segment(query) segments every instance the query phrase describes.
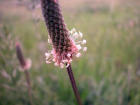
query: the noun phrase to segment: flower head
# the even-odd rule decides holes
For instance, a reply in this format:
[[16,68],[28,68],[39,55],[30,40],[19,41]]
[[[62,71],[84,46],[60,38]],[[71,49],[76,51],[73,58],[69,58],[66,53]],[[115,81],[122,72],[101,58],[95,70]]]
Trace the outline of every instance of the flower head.
[[32,62],[31,59],[29,59],[25,60],[25,59],[22,52],[21,47],[19,43],[20,42],[16,42],[16,51],[17,57],[23,70],[29,70],[31,67]]
[[[46,63],[49,63],[54,62],[55,67],[56,66],[60,66],[62,69],[66,63],[68,65],[71,63],[72,59],[74,56],[79,57],[81,56],[80,50],[81,52],[82,48],[84,52],[88,48],[84,48],[82,47],[85,43],[86,45],[86,40],[82,40],[83,34],[80,32],[76,32],[76,30],[74,28],[70,31],[67,30],[66,25],[64,22],[63,16],[62,16],[60,8],[58,2],[58,0],[41,0],[42,14],[43,12],[45,22],[49,33],[49,37],[48,42],[52,45],[53,49],[45,53],[46,59]],[[80,38],[80,42],[79,40]]]
[[[76,32],[76,30],[75,29],[71,29],[73,30],[69,31],[68,39],[70,40],[69,46],[66,46],[62,44],[63,45],[59,45],[57,46],[62,46],[63,51],[61,51],[61,49],[57,51],[56,50],[54,46],[53,49],[48,51],[48,52],[45,53],[46,59],[46,63],[48,64],[54,62],[55,67],[56,66],[61,66],[59,67],[64,68],[64,65],[67,64],[67,67],[72,61],[73,57],[75,57],[79,58],[81,56],[81,52],[84,51],[88,50],[87,49],[87,47],[83,47],[84,44],[86,44],[86,40],[81,38],[84,36],[81,37],[81,34],[84,35],[80,32]],[[47,39],[50,40],[52,39]]]

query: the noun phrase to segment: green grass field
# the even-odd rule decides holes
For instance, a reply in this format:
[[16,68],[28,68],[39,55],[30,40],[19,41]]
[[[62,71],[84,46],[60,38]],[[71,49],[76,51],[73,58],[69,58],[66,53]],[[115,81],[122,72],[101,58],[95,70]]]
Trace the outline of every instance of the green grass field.
[[[67,1],[60,0],[65,21],[69,29],[75,28],[83,33],[84,37],[87,41],[87,45],[88,49],[86,53],[83,53],[81,57],[73,61],[72,66],[74,74],[80,94],[83,104],[84,105],[140,105],[140,14],[139,10],[140,8],[140,4],[138,0],[120,3],[112,8],[108,5],[97,5],[91,0],[85,2],[78,0],[75,4],[73,0],[71,1],[69,6]],[[52,64],[45,64],[45,53],[49,47],[47,42],[48,38],[48,33],[44,21],[37,21],[36,17],[42,17],[40,8],[33,10],[29,9],[23,5],[16,5],[7,0],[5,1],[0,0],[0,4],[0,72],[0,105],[29,105],[29,99],[27,91],[27,86],[25,78],[24,72],[22,72],[20,66],[16,57],[15,46],[15,42],[18,41],[21,43],[24,54],[26,58],[30,58],[32,61],[32,66],[29,72],[31,77],[33,105],[77,105],[69,80],[67,73],[65,69],[61,70],[60,68],[56,67]],[[35,14],[35,17],[31,16]]]

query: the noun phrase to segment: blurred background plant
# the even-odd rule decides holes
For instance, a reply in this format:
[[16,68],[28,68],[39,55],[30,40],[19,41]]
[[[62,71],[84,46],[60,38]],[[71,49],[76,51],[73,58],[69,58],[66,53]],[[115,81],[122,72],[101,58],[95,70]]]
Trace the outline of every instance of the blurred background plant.
[[[139,0],[116,0],[93,0],[59,0],[63,11],[64,17],[69,29],[74,27],[79,30],[83,33],[87,40],[88,50],[81,58],[73,62],[73,71],[75,75],[82,100],[85,105],[140,105],[140,35],[140,10],[140,4]],[[47,51],[48,47],[47,45],[48,37],[45,25],[42,17],[39,0],[0,0],[0,105],[29,105],[29,100],[27,90],[27,86],[25,78],[19,64],[16,56],[15,43],[17,40],[21,42],[23,47],[25,56],[31,58],[32,62],[32,66],[29,72],[31,77],[32,88],[33,96],[33,101],[34,105],[75,105],[76,101],[68,78],[66,70],[61,70],[57,68],[52,65],[46,65],[44,53]]]

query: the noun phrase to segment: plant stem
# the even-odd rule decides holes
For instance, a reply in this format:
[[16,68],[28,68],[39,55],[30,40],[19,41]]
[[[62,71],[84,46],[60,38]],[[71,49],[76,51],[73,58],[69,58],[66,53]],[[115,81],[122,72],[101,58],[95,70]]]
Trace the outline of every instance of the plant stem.
[[27,65],[24,57],[19,43],[17,41],[16,46],[16,51],[17,57],[19,61],[21,66],[24,71],[27,84],[28,93],[30,104],[31,105],[33,105],[32,98],[32,92],[31,85],[29,72],[25,69],[26,64]]
[[67,70],[71,83],[75,96],[77,101],[78,105],[82,105],[82,104],[79,93],[78,92],[78,91],[74,77],[71,66],[70,64],[67,68]]
[[31,85],[29,72],[26,70],[24,71],[27,84],[28,91],[28,95],[30,99],[28,100],[30,100],[30,104],[33,105],[32,98],[32,92]]

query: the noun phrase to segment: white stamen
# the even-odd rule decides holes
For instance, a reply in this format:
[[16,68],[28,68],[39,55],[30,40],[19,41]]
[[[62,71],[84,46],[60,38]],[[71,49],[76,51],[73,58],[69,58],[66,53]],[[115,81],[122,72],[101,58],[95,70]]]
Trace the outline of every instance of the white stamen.
[[52,63],[50,61],[46,61],[47,65],[48,64]]
[[63,68],[64,68],[64,64],[60,63],[60,67]]
[[87,51],[87,47],[84,47],[83,50],[84,52]]
[[79,31],[79,35],[82,39],[83,35],[81,32],[80,33]]
[[76,31],[76,29],[74,27],[71,31],[71,33],[77,32]]
[[86,44],[86,40],[84,40],[83,39],[82,44]]
[[76,31],[73,35],[73,36],[77,38],[79,35]]
[[67,60],[63,60],[63,63],[67,63],[69,61]]
[[45,53],[46,58],[47,57],[50,56],[50,53]]
[[56,66],[59,66],[58,63],[53,64]]
[[46,56],[46,62],[49,58],[50,57],[47,58]]
[[51,43],[51,39],[48,39],[48,43],[52,44]]
[[46,58],[47,60],[50,56],[50,53],[45,53]]
[[69,67],[70,64],[68,63],[66,66],[66,68]]
[[52,50],[51,53],[52,55],[54,52],[54,50]]
[[69,62],[72,62],[72,59],[70,59]]
[[81,55],[81,53],[77,53],[76,56],[78,59]]
[[80,44],[78,45],[77,46],[78,50],[80,50],[82,48]]
[[57,60],[53,59],[53,63],[54,62]]
[[72,55],[68,53],[67,56],[70,57]]

